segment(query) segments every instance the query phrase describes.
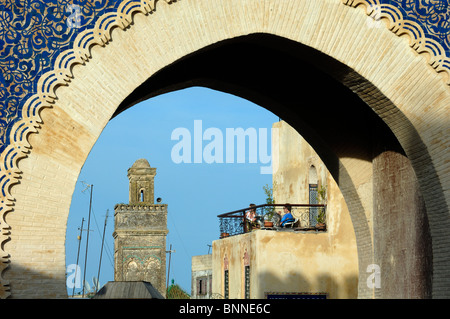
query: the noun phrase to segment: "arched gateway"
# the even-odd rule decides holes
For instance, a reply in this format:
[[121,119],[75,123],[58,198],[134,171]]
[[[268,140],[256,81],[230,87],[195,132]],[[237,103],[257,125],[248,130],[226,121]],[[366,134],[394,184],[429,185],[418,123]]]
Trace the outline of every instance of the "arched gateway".
[[[433,37],[427,30],[428,19],[407,15],[415,10],[400,5],[401,1],[361,0],[245,0],[237,1],[221,0],[139,1],[123,0],[98,11],[89,27],[82,29],[55,58],[48,58],[51,53],[40,53],[53,63],[45,74],[34,73],[35,92],[22,99],[10,99],[3,107],[3,114],[16,110],[4,132],[0,178],[2,185],[0,267],[0,296],[20,298],[45,297],[65,297],[65,230],[72,195],[79,172],[92,147],[111,117],[143,99],[188,86],[201,85],[235,94],[253,101],[287,120],[316,149],[340,187],[349,208],[358,245],[359,279],[359,297],[450,297],[450,288],[449,177],[449,119],[450,89],[448,38]],[[81,2],[63,17],[74,29],[84,22],[82,14],[96,7],[88,1]],[[380,265],[384,286],[380,288],[367,286],[368,267],[374,264]],[[56,22],[57,10],[49,11],[43,1],[34,18],[45,27],[44,12]],[[423,4],[429,15],[448,17],[448,10]],[[6,6],[13,14],[3,16],[7,21],[21,10]],[[18,53],[24,45],[16,41],[14,45]],[[8,40],[12,32],[1,35]],[[411,285],[398,277],[407,277]]]

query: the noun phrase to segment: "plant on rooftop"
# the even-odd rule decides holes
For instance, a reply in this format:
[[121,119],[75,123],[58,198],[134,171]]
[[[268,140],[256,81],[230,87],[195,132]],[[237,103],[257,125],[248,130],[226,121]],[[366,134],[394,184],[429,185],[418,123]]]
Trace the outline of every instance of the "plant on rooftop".
[[[318,216],[316,217],[317,225],[315,225],[319,228],[324,228],[326,223],[326,207],[319,207],[318,212]],[[321,204],[326,204],[326,191],[327,191],[325,186],[321,186],[318,190],[318,196],[317,194],[318,203]]]
[[[266,204],[272,205],[275,204],[275,201],[273,197],[273,188],[266,184],[263,188],[264,192],[266,196]],[[271,221],[270,220],[272,219],[275,212],[275,207],[273,206],[266,206],[268,207],[264,207],[264,215],[263,213],[265,220]],[[276,187],[276,184],[273,185]]]

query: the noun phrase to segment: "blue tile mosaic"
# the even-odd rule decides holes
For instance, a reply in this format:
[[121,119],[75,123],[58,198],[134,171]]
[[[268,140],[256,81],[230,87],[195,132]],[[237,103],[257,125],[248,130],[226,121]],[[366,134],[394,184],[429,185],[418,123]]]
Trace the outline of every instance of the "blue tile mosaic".
[[25,101],[35,93],[38,80],[41,75],[52,69],[56,58],[63,51],[69,49],[78,33],[93,26],[97,18],[106,12],[115,11],[121,0],[8,0],[0,5],[0,66],[1,70],[0,77],[0,152],[4,150],[8,142],[7,138],[13,125],[20,117],[20,111]]
[[[365,0],[371,2],[375,1],[383,5],[389,5],[398,9],[401,13],[402,19],[410,24],[415,22],[420,28],[427,40],[432,40],[436,43],[440,44],[443,48],[438,48],[434,45],[430,44],[426,47],[437,56],[445,55],[447,61],[443,64],[445,69],[449,70],[450,66],[448,61],[450,57],[450,0]],[[405,25],[405,28],[412,32],[412,34],[416,34],[417,31]]]
[[416,22],[421,25],[428,38],[433,39],[442,44],[442,45],[446,51],[447,56],[450,57],[450,0],[380,0],[380,3],[393,5],[399,9],[403,14],[404,19],[407,19]]

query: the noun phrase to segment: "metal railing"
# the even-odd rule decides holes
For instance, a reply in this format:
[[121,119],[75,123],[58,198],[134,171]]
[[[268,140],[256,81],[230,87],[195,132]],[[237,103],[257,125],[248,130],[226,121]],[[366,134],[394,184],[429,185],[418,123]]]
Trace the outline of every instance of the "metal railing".
[[[291,206],[291,213],[295,219],[295,223],[289,223],[288,227],[299,229],[315,229],[317,224],[317,218],[321,212],[326,219],[326,205],[322,204],[262,204],[218,215],[219,220],[220,238],[238,235],[248,232],[254,229],[278,229],[280,228],[279,224],[284,206],[289,205]],[[245,216],[250,209],[254,209],[256,213],[256,222],[252,223],[248,222]]]

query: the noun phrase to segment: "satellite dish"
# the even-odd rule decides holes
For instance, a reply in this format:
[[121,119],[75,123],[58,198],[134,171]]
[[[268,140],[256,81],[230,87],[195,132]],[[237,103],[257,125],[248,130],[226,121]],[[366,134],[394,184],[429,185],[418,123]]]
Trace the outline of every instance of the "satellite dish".
[[95,277],[92,278],[93,284],[93,288],[96,290],[94,291],[98,291],[100,287],[99,282],[99,280]]
[[87,293],[88,292],[92,289],[91,288],[88,282],[85,280],[84,283],[84,289]]

